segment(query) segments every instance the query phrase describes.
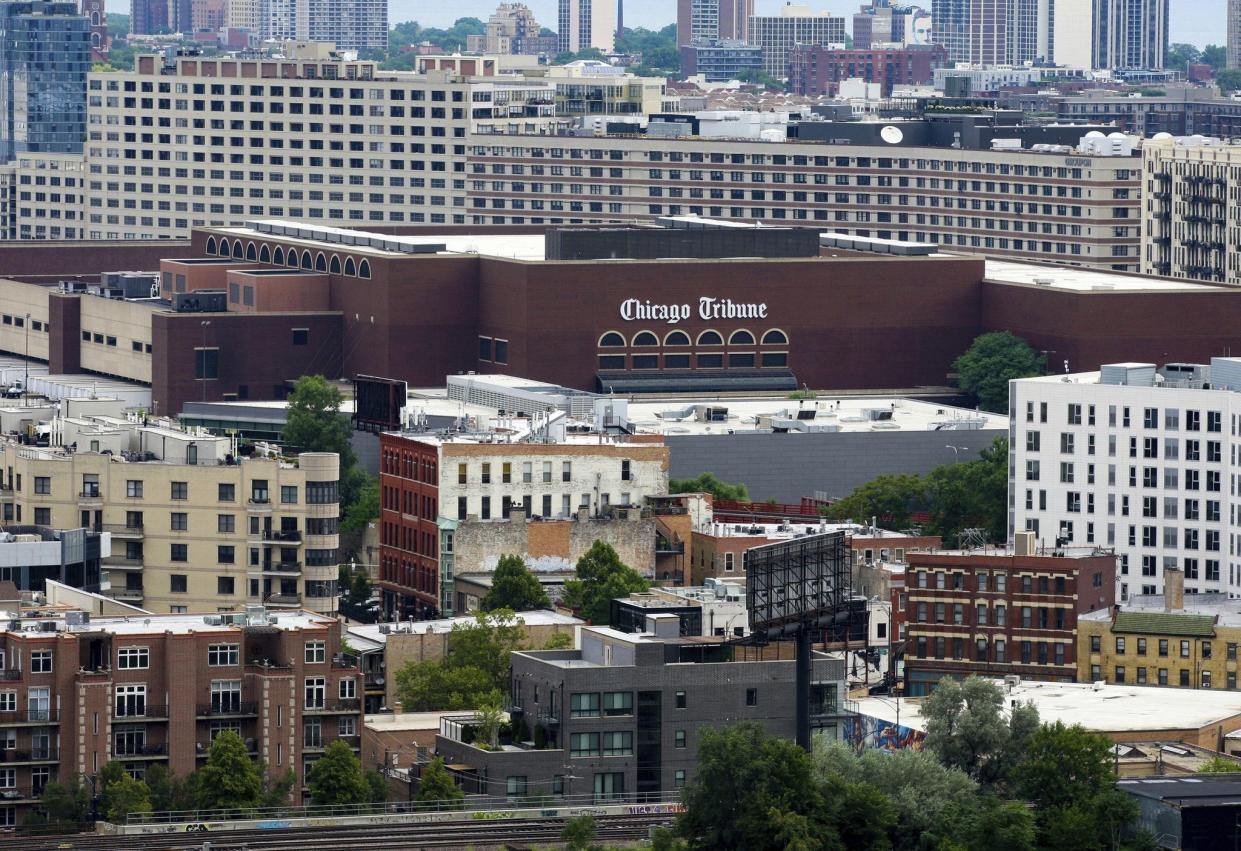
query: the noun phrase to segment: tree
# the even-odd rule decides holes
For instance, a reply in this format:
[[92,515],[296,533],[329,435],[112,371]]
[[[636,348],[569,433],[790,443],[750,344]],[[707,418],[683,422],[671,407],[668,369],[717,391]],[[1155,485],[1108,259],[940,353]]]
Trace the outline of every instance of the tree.
[[1031,703],[1013,708],[1007,721],[1000,712],[1006,703],[1002,689],[990,681],[971,675],[961,682],[945,676],[923,703],[921,711],[926,723],[925,747],[945,765],[959,769],[984,786],[1003,784],[1022,760],[1025,745],[1037,724],[1037,712]]
[[1227,58],[1227,50],[1225,46],[1221,45],[1207,45],[1202,52],[1199,61],[1209,65],[1217,72],[1225,67]]
[[900,474],[891,474],[880,476],[856,488],[849,496],[834,503],[825,510],[835,520],[849,519],[858,522],[868,522],[873,516],[886,526],[899,529],[908,526],[913,510],[925,500],[926,483],[918,475]]
[[565,823],[560,837],[568,851],[586,851],[595,847],[595,842],[597,835],[597,824],[595,818],[589,814],[585,814],[568,819]]
[[590,549],[578,562],[576,568],[576,578],[565,582],[564,602],[594,624],[605,624],[609,622],[611,599],[649,590],[649,584],[642,576],[622,562],[614,549],[606,543],[596,540]]
[[786,85],[780,80],[766,73],[760,69],[750,68],[746,68],[741,70],[736,76],[735,80],[761,85],[765,88],[777,91],[783,91]]
[[63,782],[50,782],[45,786],[36,811],[28,818],[27,824],[61,832],[75,831],[87,824],[91,816],[91,797],[90,788],[84,784],[82,776],[78,774],[70,774]]
[[1217,72],[1215,76],[1215,81],[1221,92],[1226,94],[1241,89],[1241,69],[1222,69]]
[[305,452],[333,452],[339,455],[339,477],[340,503],[348,517],[349,510],[358,498],[370,479],[365,472],[355,467],[356,458],[350,443],[351,431],[348,419],[339,413],[343,398],[339,390],[320,375],[305,375],[298,379],[287,401],[286,423],[282,431],[282,439],[286,446]]
[[435,757],[419,777],[418,787],[413,800],[421,804],[435,804],[435,809],[459,809],[463,807],[464,792],[459,788],[446,768],[442,757]]
[[732,484],[719,480],[712,472],[704,472],[693,479],[669,480],[669,492],[673,494],[684,493],[707,493],[717,500],[724,500],[744,502],[750,501],[747,487],[742,483]]
[[473,667],[452,667],[440,661],[409,662],[396,672],[396,694],[405,712],[450,711],[473,709],[486,702],[500,699],[501,692],[497,689],[494,679],[484,670]]
[[1196,773],[1241,773],[1241,763],[1234,760],[1227,759],[1221,756],[1216,756],[1205,762],[1197,769]]
[[492,586],[480,604],[481,609],[487,612],[502,608],[518,611],[525,611],[550,608],[551,603],[538,578],[527,567],[523,559],[516,555],[502,555],[492,576]]
[[798,848],[844,848],[830,816],[828,802],[819,783],[814,780],[810,756],[789,740],[769,736],[755,722],[744,722],[724,729],[702,729],[695,778],[682,790],[686,809],[678,818],[675,830],[687,841],[690,849],[769,851]]
[[370,789],[363,775],[359,761],[349,746],[339,738],[328,745],[322,758],[315,762],[308,774],[307,781],[313,803],[321,805],[354,805],[370,801]]
[[120,779],[110,785],[107,790],[109,803],[104,812],[108,820],[113,823],[123,823],[131,813],[152,812],[149,788],[145,782],[136,779],[127,773],[122,772]]
[[574,637],[571,631],[555,631],[547,640],[541,649],[548,650],[571,649],[574,645]]
[[1173,43],[1168,45],[1165,60],[1165,67],[1183,72],[1187,64],[1200,61],[1202,53],[1196,46],[1186,43]]
[[453,624],[448,643],[447,661],[455,668],[477,668],[487,673],[495,689],[505,691],[509,683],[510,659],[511,652],[521,646],[525,639],[524,626],[511,609],[496,609],[489,612],[475,611],[473,622],[461,622]]
[[504,715],[503,711],[498,703],[486,703],[478,709],[475,722],[476,732],[475,743],[479,743],[486,749],[494,749],[498,746],[497,738],[499,730],[504,720]]
[[367,800],[372,804],[385,803],[388,799],[390,790],[387,780],[383,774],[373,769],[365,772],[364,777],[367,787]]
[[112,787],[119,783],[125,775],[124,767],[120,762],[114,761],[106,762],[96,778],[96,787],[99,797],[99,812],[106,817],[113,804],[111,793]]
[[211,745],[206,763],[200,771],[197,787],[197,808],[205,810],[255,808],[263,804],[264,783],[261,773],[250,757],[242,740],[236,732],[226,731],[217,735]]
[[378,518],[380,512],[378,479],[363,472],[366,477],[364,483],[359,487],[357,497],[346,509],[340,525],[341,531],[346,534],[359,535],[363,533],[369,524]]
[[1041,375],[1045,372],[1045,358],[1033,350],[1026,342],[1007,331],[997,331],[984,334],[976,338],[966,352],[956,359],[951,368],[958,374],[960,387],[972,396],[984,410],[1005,414],[1008,409],[1009,380]]
[[815,774],[823,778],[838,775],[853,783],[863,783],[875,788],[890,800],[895,810],[895,844],[898,849],[917,848],[924,836],[936,839],[956,836],[961,813],[971,811],[977,796],[978,785],[961,770],[943,765],[929,752],[904,749],[888,753],[870,748],[858,756],[843,742],[818,742],[814,754]]
[[1035,820],[1029,809],[1023,802],[1002,800],[993,795],[985,794],[968,806],[959,810],[954,836],[955,840],[968,851],[989,851],[1000,848],[1010,851],[1034,851],[1036,844]]
[[957,546],[960,532],[966,528],[983,528],[991,541],[1005,541],[1007,529],[1008,440],[1002,437],[981,451],[979,459],[962,463],[950,463],[935,468],[924,480],[932,520],[931,531],[943,537],[946,546]]
[[296,781],[296,776],[294,770],[290,769],[282,774],[273,775],[265,772],[263,778],[262,806],[268,808],[287,806],[289,802],[289,798]]
[[145,780],[150,792],[150,799],[153,811],[160,812],[186,810],[195,808],[195,791],[191,786],[196,774],[192,774],[187,778],[177,777],[165,766],[159,763],[153,763],[146,769]]

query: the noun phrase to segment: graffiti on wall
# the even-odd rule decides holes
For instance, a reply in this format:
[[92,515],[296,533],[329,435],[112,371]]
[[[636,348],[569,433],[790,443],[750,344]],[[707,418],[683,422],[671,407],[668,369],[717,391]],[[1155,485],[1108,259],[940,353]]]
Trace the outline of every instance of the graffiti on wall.
[[868,749],[877,749],[892,751],[908,748],[920,750],[925,736],[923,732],[902,726],[886,720],[864,715],[854,715],[845,719],[843,725],[844,739],[858,755]]

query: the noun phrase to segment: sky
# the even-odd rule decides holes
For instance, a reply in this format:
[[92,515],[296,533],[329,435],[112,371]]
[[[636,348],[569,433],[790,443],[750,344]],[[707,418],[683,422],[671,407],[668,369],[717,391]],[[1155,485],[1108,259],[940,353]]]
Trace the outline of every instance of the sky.
[[[1170,42],[1186,42],[1202,46],[1208,43],[1225,44],[1225,0],[1170,0]],[[451,2],[431,0],[390,0],[390,23],[416,19],[425,26],[449,26],[457,17],[474,16],[485,21],[498,5],[499,0],[455,0]],[[625,25],[657,29],[675,21],[676,0],[624,0]],[[799,0],[810,4],[815,11],[823,10],[848,16],[857,11],[863,0]],[[557,0],[524,0],[532,9],[541,25],[555,28]],[[775,13],[784,0],[754,0],[759,13]],[[921,4],[929,8],[932,1],[926,0]]]

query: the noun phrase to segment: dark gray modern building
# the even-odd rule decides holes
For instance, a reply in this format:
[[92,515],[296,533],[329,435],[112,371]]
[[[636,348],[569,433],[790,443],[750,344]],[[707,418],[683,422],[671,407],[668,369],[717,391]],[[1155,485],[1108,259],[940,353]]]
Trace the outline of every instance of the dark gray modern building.
[[79,153],[83,150],[86,128],[87,75],[91,62],[89,18],[79,13],[75,3],[34,0],[30,2],[0,2],[0,161],[7,162],[24,153]]
[[[594,801],[651,800],[675,791],[692,779],[701,731],[748,720],[759,722],[769,733],[795,740],[795,675],[791,644],[777,658],[779,645],[762,647],[732,646],[700,638],[682,638],[676,614],[649,615],[647,632],[634,634],[601,627],[582,628],[579,649],[513,652],[510,712],[517,735],[490,751],[471,744],[476,734],[474,716],[444,717],[434,750],[450,766],[470,766],[461,772],[462,785],[469,793],[525,798],[548,796],[592,797]],[[834,738],[843,716],[844,662],[816,653],[812,661],[811,720],[817,731]]]

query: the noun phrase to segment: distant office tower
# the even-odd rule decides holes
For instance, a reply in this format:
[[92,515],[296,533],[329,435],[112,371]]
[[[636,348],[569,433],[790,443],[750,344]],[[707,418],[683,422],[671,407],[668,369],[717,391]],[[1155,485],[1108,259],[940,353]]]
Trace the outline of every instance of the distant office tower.
[[191,0],[191,25],[192,32],[217,31],[225,25],[226,6],[225,0]]
[[105,7],[105,0],[82,0],[81,7],[81,13],[90,20],[90,40],[92,61],[105,61],[110,45],[108,34]]
[[845,19],[824,13],[812,14],[809,6],[786,3],[777,16],[751,16],[749,24],[749,43],[762,47],[764,62],[764,73],[776,78],[785,78],[788,74],[788,52],[797,45],[845,44]]
[[388,12],[386,0],[259,0],[259,32],[264,39],[308,41],[332,43],[340,50],[382,49],[387,46]]
[[171,31],[170,3],[166,0],[132,0],[131,8],[130,29],[131,34],[140,35]]
[[0,162],[9,161],[21,153],[82,153],[86,124],[86,79],[91,63],[89,18],[79,13],[76,3],[33,0],[29,2],[0,2]]
[[981,65],[1009,64],[1009,18],[1012,5],[1023,0],[932,0],[932,40],[946,48],[949,62],[964,62]]
[[[225,7],[225,26],[234,29],[243,29],[256,34],[261,33],[262,8],[260,0],[227,0]],[[139,0],[134,0],[135,4]]]
[[677,45],[684,45],[716,41],[748,41],[748,20],[753,14],[753,0],[677,0]]
[[1241,0],[1228,0],[1227,13],[1227,67],[1231,69],[1241,68]]
[[558,41],[557,50],[561,53],[576,53],[592,47],[608,53],[614,49],[616,26],[616,6],[612,0],[559,0]]
[[1092,67],[1103,69],[1162,69],[1168,44],[1169,0],[1095,0],[1094,17],[1095,54]]

